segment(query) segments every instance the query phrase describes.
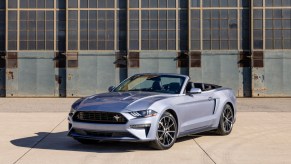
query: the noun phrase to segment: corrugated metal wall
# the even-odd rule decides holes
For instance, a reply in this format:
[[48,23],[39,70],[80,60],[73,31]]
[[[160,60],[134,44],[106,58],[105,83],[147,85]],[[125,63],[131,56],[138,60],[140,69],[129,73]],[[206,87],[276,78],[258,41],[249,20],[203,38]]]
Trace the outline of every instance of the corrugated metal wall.
[[69,66],[67,69],[67,97],[73,97],[77,96],[78,97],[83,96],[90,95],[102,92],[106,92],[109,86],[115,86],[120,80],[119,78],[120,74],[119,69],[116,69],[114,64],[115,58],[115,52],[101,53],[96,53],[80,52],[78,55],[78,64],[74,66]]
[[[16,67],[0,68],[0,95],[10,97],[62,97],[67,95],[69,97],[78,97],[107,91],[107,88],[112,85],[114,86],[127,77],[137,73],[153,72],[174,73],[182,73],[188,70],[191,81],[213,83],[231,88],[235,91],[237,96],[241,97],[253,95],[255,97],[289,97],[291,94],[291,62],[290,53],[285,51],[269,51],[264,53],[263,60],[263,67],[239,67],[238,62],[239,57],[238,52],[221,52],[215,53],[210,51],[201,53],[201,67],[194,67],[182,68],[177,66],[177,53],[161,52],[144,52],[139,54],[138,66],[130,65],[132,59],[128,59],[128,68],[117,68],[114,63],[116,56],[114,52],[110,53],[78,53],[78,63],[76,67],[58,68],[55,67],[55,53],[38,53],[24,52],[18,53]],[[8,62],[8,66],[14,63]],[[16,59],[7,59],[10,61]]]
[[[139,66],[137,67],[133,66],[128,68],[128,75],[130,76],[139,73],[149,73],[154,72],[173,73],[178,73],[177,69],[176,64],[177,63],[175,59],[177,58],[177,53],[175,52],[170,52],[164,51],[166,52],[158,51],[152,51],[150,52],[143,52],[139,53]],[[128,61],[131,62],[131,60]]]
[[264,54],[263,58],[263,62],[264,64],[262,68],[254,68],[252,72],[253,80],[253,96],[256,97],[287,97],[291,96],[291,53],[288,51],[266,51]]
[[17,64],[12,68],[7,68],[6,73],[6,96],[9,97],[21,96],[28,97],[40,96],[43,97],[57,97],[62,96],[60,90],[60,85],[65,82],[57,78],[60,72],[55,69],[55,54],[46,52],[41,53],[25,52],[21,52],[17,54]]

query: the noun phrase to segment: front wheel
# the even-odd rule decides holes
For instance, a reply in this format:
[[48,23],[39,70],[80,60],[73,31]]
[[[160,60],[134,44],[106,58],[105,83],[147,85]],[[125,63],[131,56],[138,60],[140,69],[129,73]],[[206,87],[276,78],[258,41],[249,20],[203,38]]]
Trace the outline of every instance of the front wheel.
[[158,128],[156,133],[156,137],[155,141],[152,141],[151,146],[156,149],[161,150],[165,150],[171,148],[174,144],[176,140],[177,134],[177,124],[176,120],[173,116],[173,115],[168,112],[165,112],[160,119],[158,123]]
[[219,125],[217,130],[216,131],[217,134],[222,135],[227,135],[231,133],[233,127],[234,119],[234,115],[232,107],[228,104],[227,103],[224,107],[224,108],[221,115]]

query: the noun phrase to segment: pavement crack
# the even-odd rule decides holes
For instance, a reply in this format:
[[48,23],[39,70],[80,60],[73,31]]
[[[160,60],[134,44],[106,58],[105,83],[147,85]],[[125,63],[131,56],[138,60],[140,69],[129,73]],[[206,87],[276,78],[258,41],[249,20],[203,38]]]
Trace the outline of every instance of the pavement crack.
[[55,126],[52,130],[39,140],[28,150],[13,163],[14,164],[18,163],[25,155],[26,155],[34,148],[41,142],[49,136],[56,128],[66,120],[66,118],[64,119]]
[[198,146],[207,156],[214,164],[216,164],[216,163],[212,157],[207,153],[205,149],[203,149],[201,145],[194,139],[196,138],[193,138],[194,141]]

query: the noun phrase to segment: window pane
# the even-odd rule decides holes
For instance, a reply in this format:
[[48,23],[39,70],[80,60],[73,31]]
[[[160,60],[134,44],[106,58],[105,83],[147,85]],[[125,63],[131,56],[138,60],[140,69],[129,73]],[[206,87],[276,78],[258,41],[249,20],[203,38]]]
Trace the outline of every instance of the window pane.
[[81,0],[80,3],[80,8],[88,8],[88,2],[89,4],[88,0]]
[[8,8],[17,8],[17,0],[9,0],[8,3]]
[[191,6],[194,7],[200,7],[200,0],[191,0]]
[[137,0],[129,0],[129,7],[132,8],[138,8],[139,6],[139,1]]
[[68,0],[68,7],[71,8],[77,8],[78,6],[78,0]]

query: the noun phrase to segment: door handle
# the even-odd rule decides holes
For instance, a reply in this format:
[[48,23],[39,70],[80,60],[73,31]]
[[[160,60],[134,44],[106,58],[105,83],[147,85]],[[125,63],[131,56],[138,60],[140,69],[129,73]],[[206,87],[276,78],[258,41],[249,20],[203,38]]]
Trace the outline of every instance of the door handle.
[[209,97],[208,100],[211,101],[213,100],[213,97]]

